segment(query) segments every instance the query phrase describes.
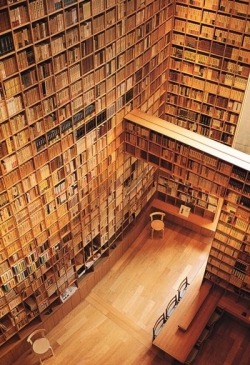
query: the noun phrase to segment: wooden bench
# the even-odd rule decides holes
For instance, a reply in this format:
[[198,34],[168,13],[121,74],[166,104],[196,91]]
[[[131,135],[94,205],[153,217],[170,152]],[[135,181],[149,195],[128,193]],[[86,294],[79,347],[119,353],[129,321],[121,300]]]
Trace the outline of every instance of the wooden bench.
[[[221,288],[215,287],[209,289],[209,285],[204,287],[206,289],[202,289],[202,293],[199,300],[194,302],[189,297],[193,298],[192,289],[192,282],[184,297],[177,306],[175,310],[167,321],[159,334],[153,342],[153,345],[165,352],[166,357],[170,357],[184,363],[200,336],[208,321],[218,304],[223,292]],[[185,315],[189,317],[188,324],[183,322]],[[186,329],[184,332],[179,325],[183,325]],[[188,303],[191,303],[190,309],[191,311],[189,315]],[[197,308],[198,312],[195,312],[195,308]],[[205,294],[208,290],[209,294]]]

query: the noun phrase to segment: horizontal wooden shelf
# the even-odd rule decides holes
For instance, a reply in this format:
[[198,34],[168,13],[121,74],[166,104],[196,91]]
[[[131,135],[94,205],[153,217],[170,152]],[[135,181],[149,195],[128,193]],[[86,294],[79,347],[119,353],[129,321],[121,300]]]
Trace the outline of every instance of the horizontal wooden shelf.
[[154,116],[145,113],[138,110],[134,110],[125,116],[127,120],[135,123],[143,127],[178,141],[187,145],[193,147],[218,158],[229,163],[240,167],[249,171],[250,169],[250,160],[249,155],[218,142],[210,139],[204,136],[199,135],[196,133],[185,129]]

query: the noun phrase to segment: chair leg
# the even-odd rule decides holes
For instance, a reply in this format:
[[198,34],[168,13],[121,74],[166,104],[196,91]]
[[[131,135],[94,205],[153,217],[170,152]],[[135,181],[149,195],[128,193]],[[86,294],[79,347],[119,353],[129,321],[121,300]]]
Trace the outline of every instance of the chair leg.
[[153,239],[154,235],[154,229],[152,227],[151,232],[151,239]]

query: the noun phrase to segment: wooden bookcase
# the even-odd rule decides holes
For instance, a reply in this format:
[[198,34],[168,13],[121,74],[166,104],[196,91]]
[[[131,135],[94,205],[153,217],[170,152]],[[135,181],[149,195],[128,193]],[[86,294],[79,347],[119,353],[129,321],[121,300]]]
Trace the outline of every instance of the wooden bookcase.
[[231,146],[237,125],[246,87],[250,69],[250,38],[249,34],[250,28],[250,9],[248,0],[234,0],[230,1],[224,0],[199,0],[195,1],[187,0],[176,1],[174,23],[172,38],[172,49],[168,77],[166,103],[160,114],[161,118],[210,138]]
[[0,0],[0,217],[0,336],[1,356],[5,353],[37,323],[48,321],[50,311],[62,301],[69,287],[79,287],[80,279],[87,282],[88,274],[95,271],[98,263],[104,262],[155,192],[154,179],[154,168],[146,163],[124,154],[121,146],[122,120],[125,114],[135,107],[157,113],[164,101],[174,6],[173,0],[102,0],[98,1],[82,0]]
[[178,208],[183,205],[191,208],[192,213],[213,220],[217,207],[218,202],[223,199],[211,249],[206,269],[205,277],[228,290],[237,293],[250,299],[250,156],[230,147],[174,125],[154,116],[149,115],[135,109],[124,118],[124,134],[125,152],[158,168],[158,180],[157,184],[158,198]]
[[[85,280],[87,287],[89,274],[95,272],[97,265],[106,261],[116,244],[123,236],[155,192],[155,171],[158,166],[153,159],[160,159],[153,149],[158,148],[157,139],[150,142],[150,166],[147,158],[123,154],[123,117],[135,107],[150,114],[176,116],[166,111],[166,89],[183,104],[177,92],[170,89],[168,84],[180,89],[182,84],[177,67],[179,62],[186,79],[205,79],[205,75],[193,76],[185,70],[185,61],[171,51],[176,48],[184,54],[190,46],[178,44],[174,35],[175,45],[172,49],[172,32],[188,37],[189,29],[181,30],[174,18],[182,20],[183,15],[175,14],[176,5],[187,8],[188,12],[204,6],[207,11],[218,16],[234,7],[229,19],[236,19],[249,30],[248,12],[242,15],[246,1],[214,1],[212,7],[209,1],[181,2],[170,0],[0,0],[0,324],[0,336],[1,356],[6,353],[37,324],[44,323],[51,327],[49,311],[62,302],[61,297],[69,287],[77,287]],[[249,48],[249,37],[242,32],[242,45],[225,46],[224,52],[232,48],[231,57],[238,50],[235,61],[215,52],[212,46],[208,53],[211,60],[220,59],[221,74],[220,85],[227,75],[233,76],[233,83],[223,87],[230,90],[230,102],[237,110],[229,110],[230,118],[223,115],[223,129],[236,124],[243,90],[242,84],[249,74],[246,52]],[[215,201],[219,193],[209,188],[203,197],[194,196],[193,212],[203,219],[213,219]],[[164,190],[173,183],[167,167],[168,159],[166,154],[162,161],[164,168],[161,178],[161,195],[165,200],[174,198]],[[218,191],[227,186],[228,176],[222,167],[216,174]],[[187,188],[181,181],[183,175],[177,173],[178,193]],[[184,190],[180,199],[175,199],[176,205],[190,197]],[[216,97],[217,102],[200,102],[200,105],[218,105],[222,99]],[[225,26],[208,24],[214,33]],[[213,73],[219,68],[213,63],[208,69]],[[174,68],[177,76],[176,80],[170,79]],[[190,173],[190,179],[196,175],[194,166]],[[198,24],[197,20],[189,19],[190,24]],[[192,156],[193,167],[198,157]],[[207,165],[209,171],[214,171],[214,166]],[[210,88],[215,81],[206,82]],[[228,104],[219,110],[230,109]],[[238,178],[231,180],[233,187]],[[197,42],[203,37],[195,35]],[[170,159],[171,165],[179,165]],[[200,194],[197,188],[192,194]],[[197,88],[189,86],[192,92]],[[226,8],[218,10],[218,5]],[[165,146],[166,152],[172,148]]]

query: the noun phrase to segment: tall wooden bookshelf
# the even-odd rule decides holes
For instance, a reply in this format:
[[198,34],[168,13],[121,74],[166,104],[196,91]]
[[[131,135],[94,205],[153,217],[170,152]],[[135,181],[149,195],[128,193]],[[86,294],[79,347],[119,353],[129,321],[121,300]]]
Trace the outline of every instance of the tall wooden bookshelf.
[[248,0],[196,0],[177,0],[175,8],[171,58],[169,65],[168,82],[167,86],[166,105],[161,111],[161,118],[200,134],[228,145],[232,146],[234,136],[239,118],[250,69],[250,6]]
[[159,199],[179,208],[183,205],[190,208],[193,213],[197,215],[197,221],[201,215],[213,220],[218,205],[219,199],[223,199],[211,249],[207,263],[205,277],[229,291],[235,293],[250,300],[250,156],[225,145],[202,136],[167,122],[157,117],[149,115],[135,109],[124,117],[124,135],[125,151],[129,154],[154,166],[159,169],[157,189]]
[[[0,0],[0,236],[0,343],[1,357],[7,352],[34,327],[46,322],[55,308],[85,280],[88,286],[88,274],[95,271],[99,264],[107,258],[154,193],[154,168],[145,163],[123,153],[121,142],[123,116],[134,107],[157,113],[164,100],[173,16],[173,1],[157,0],[102,0],[98,1],[82,0]],[[11,363],[14,355],[12,350],[12,358],[4,358],[5,364]]]
[[[62,303],[69,289],[79,288],[79,283],[88,282],[89,274],[95,272],[106,259],[147,203],[155,191],[154,179],[157,163],[123,154],[123,117],[134,108],[158,116],[166,116],[172,122],[191,118],[177,117],[180,109],[187,109],[187,94],[184,102],[179,93],[183,86],[182,77],[192,93],[217,85],[215,80],[209,80],[205,73],[219,75],[217,94],[206,102],[197,100],[197,96],[190,98],[188,109],[193,112],[197,105],[219,109],[221,114],[213,116],[213,120],[223,120],[223,132],[233,132],[238,116],[245,81],[249,72],[247,51],[249,47],[249,7],[246,12],[246,1],[228,1],[120,0],[0,0],[0,341],[1,357],[5,354],[36,325],[53,323],[51,312]],[[213,34],[220,37],[217,29],[222,29],[219,16],[223,14],[245,26],[245,32],[228,28],[226,40],[230,45],[226,47],[224,40],[210,41],[210,50],[201,48],[203,56],[209,54],[212,64],[200,69],[205,74],[197,75],[196,63],[183,57],[189,49],[198,56],[203,36],[191,35],[199,46],[195,51],[189,42],[181,45],[178,36],[188,39],[191,28],[206,25],[189,16],[199,12]],[[213,218],[217,192],[213,191],[197,199],[193,212],[209,219]],[[230,91],[230,105],[218,106],[225,96],[219,94],[225,89]],[[167,183],[174,184],[166,170],[162,176],[162,191]],[[242,36],[241,44],[232,44],[231,33]],[[209,23],[205,17],[218,16],[217,25]],[[11,363],[18,351],[12,351],[12,357],[4,358],[5,364]],[[197,83],[205,81],[205,88],[188,85],[190,81]],[[220,44],[223,54],[214,51],[215,44]],[[187,190],[182,182],[178,181],[178,189]],[[178,21],[185,22],[186,28],[178,27]],[[231,49],[235,60],[227,58]],[[166,89],[170,98],[166,105]],[[209,194],[210,204],[204,206]],[[188,22],[182,11],[188,12]],[[185,68],[187,63],[191,65],[189,71]],[[219,59],[219,66],[213,62]],[[175,108],[170,113],[168,107]]]

